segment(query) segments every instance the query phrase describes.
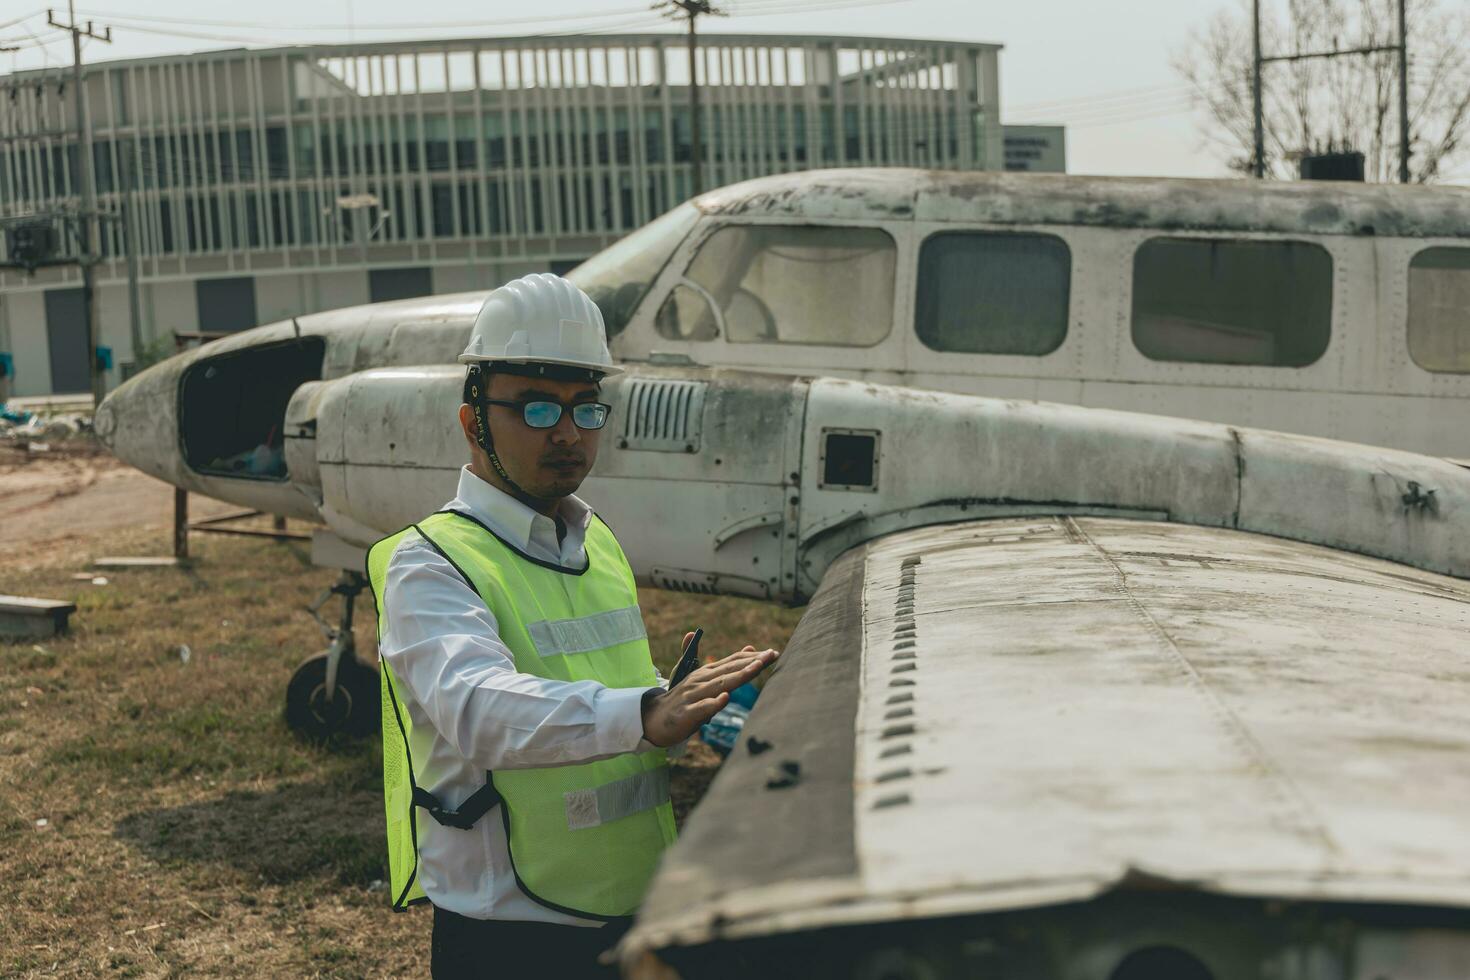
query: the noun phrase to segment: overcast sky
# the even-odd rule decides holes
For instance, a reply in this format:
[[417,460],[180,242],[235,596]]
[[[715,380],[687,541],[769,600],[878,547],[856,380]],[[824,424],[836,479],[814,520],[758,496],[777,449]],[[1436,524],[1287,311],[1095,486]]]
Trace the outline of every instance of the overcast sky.
[[[1136,0],[1106,4],[1076,0],[1030,0],[1024,3],[990,3],[980,0],[804,0],[728,0],[734,17],[702,20],[711,32],[866,34],[992,42],[1004,45],[1001,61],[1002,120],[1009,123],[1055,123],[1068,125],[1068,169],[1072,173],[1225,176],[1225,153],[1203,141],[1202,120],[1190,107],[1187,88],[1169,65],[1191,32],[1232,0]],[[426,0],[413,4],[383,0],[254,0],[250,4],[193,0],[99,0],[79,7],[79,16],[113,24],[113,44],[90,43],[83,55],[90,61],[221,48],[296,43],[503,35],[606,28],[627,31],[659,30],[657,15],[644,13],[648,0],[540,0],[536,5],[478,0]],[[45,12],[0,30],[0,40],[24,39],[28,48],[0,56],[0,70],[71,62],[65,34],[44,32]],[[516,20],[532,15],[544,21],[475,30],[459,23]],[[29,0],[11,0],[0,22],[21,16]],[[426,29],[378,29],[411,22],[448,25]],[[50,45],[41,48],[29,39],[31,32]]]

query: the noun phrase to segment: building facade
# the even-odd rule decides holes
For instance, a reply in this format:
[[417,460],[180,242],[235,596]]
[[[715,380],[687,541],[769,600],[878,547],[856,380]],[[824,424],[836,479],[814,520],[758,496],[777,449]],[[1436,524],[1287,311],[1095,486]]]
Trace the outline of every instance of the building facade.
[[[365,302],[488,287],[530,271],[563,271],[695,193],[689,56],[683,36],[650,34],[484,39],[226,51],[90,65],[83,81],[98,209],[116,217],[100,223],[100,344],[112,350],[109,386],[182,333],[231,331],[299,314]],[[996,45],[877,38],[705,35],[696,52],[702,190],[772,173],[828,167],[896,165],[959,169],[1002,169]],[[77,209],[81,178],[69,70],[0,76],[0,219]],[[86,334],[76,266],[0,271],[0,351],[13,355],[8,392],[18,395],[87,391]],[[138,269],[137,323],[126,282],[128,243]],[[66,220],[56,218],[58,235],[71,238]]]

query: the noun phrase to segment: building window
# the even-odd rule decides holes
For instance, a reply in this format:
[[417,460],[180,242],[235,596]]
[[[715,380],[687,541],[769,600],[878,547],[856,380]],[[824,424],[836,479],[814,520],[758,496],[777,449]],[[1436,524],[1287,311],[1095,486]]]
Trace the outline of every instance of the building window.
[[[700,337],[723,330],[726,340],[737,343],[768,342],[862,347],[878,344],[891,331],[896,257],[895,242],[885,231],[869,228],[745,225],[722,227],[703,242],[684,276],[704,299],[710,323],[691,323],[691,309],[659,313],[658,331],[673,340]],[[689,307],[689,297],[668,301]]]
[[935,351],[1040,356],[1056,350],[1067,337],[1071,258],[1069,245],[1054,235],[964,232],[934,234],[924,242],[920,252],[916,308],[916,330],[922,342]]
[[1144,242],[1135,255],[1133,278],[1132,337],[1137,350],[1153,360],[1303,368],[1319,359],[1329,346],[1332,300],[1332,260],[1328,252],[1316,244],[1301,242],[1159,238]]
[[253,277],[228,278],[199,280],[195,282],[199,330],[208,333],[225,333],[249,329],[258,325]]
[[369,269],[369,282],[370,302],[374,303],[432,295],[431,269],[427,267]]
[[1470,373],[1470,247],[1435,247],[1418,252],[1410,262],[1408,300],[1408,347],[1412,359],[1425,370],[1440,373]]

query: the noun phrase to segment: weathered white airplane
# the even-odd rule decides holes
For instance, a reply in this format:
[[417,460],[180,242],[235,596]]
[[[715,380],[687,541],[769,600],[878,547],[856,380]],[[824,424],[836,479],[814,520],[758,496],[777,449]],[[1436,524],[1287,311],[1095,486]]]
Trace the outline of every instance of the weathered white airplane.
[[[861,977],[1003,976],[1093,980],[1272,977],[1278,980],[1413,980],[1470,976],[1470,643],[1470,471],[1436,456],[1202,421],[691,364],[638,363],[606,387],[616,415],[587,495],[618,531],[641,580],[659,587],[811,603],[738,746],[669,857],[621,954],[630,975]],[[465,450],[452,422],[464,375],[453,365],[479,301],[466,295],[315,315],[230,337],[151,369],[117,390],[99,410],[96,429],[121,458],[175,485],[270,512],[320,521],[313,554],[322,565],[359,570],[363,547],[448,500]],[[335,645],[300,707],[321,726],[352,725],[377,698],[376,677]],[[678,260],[697,246],[687,227],[641,283],[599,298],[632,311],[625,338],[693,280]],[[695,224],[720,211],[720,192],[699,202]]]
[[685,204],[576,270],[573,278],[599,298],[615,330],[614,355],[627,362],[670,356],[703,364],[835,376],[999,397],[1052,401],[1270,428],[1470,460],[1470,237],[1470,189],[1381,185],[1146,179],[897,170],[838,170],[777,176],[734,185]]

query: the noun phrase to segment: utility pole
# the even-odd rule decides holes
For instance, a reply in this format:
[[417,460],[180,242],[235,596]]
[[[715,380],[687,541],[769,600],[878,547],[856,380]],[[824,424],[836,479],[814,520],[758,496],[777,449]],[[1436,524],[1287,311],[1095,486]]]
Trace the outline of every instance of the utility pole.
[[664,9],[675,8],[683,10],[687,16],[688,30],[688,59],[691,123],[692,195],[697,195],[703,191],[703,149],[700,114],[700,91],[697,68],[698,53],[697,28],[697,18],[702,15],[724,16],[725,12],[712,6],[710,0],[664,0]]
[[94,177],[90,128],[84,115],[85,107],[82,69],[81,46],[83,37],[111,43],[110,27],[98,34],[89,20],[83,28],[76,20],[74,0],[68,0],[69,23],[63,24],[48,9],[48,25],[71,32],[74,59],[72,77],[77,146],[78,150],[81,207],[78,215],[82,252],[80,259],[83,283],[83,298],[88,331],[88,362],[95,408],[105,396],[105,378],[99,369],[97,351],[100,335],[98,306],[95,294],[95,264],[100,260],[97,251],[97,238],[96,190]]
[[1333,58],[1356,55],[1364,56],[1391,51],[1397,54],[1399,70],[1399,111],[1400,133],[1399,173],[1401,183],[1410,182],[1409,166],[1410,144],[1407,84],[1406,0],[1397,0],[1398,38],[1396,45],[1368,45],[1344,49],[1337,48],[1335,39],[1332,50],[1267,56],[1263,55],[1260,38],[1260,0],[1253,0],[1253,25],[1254,63],[1252,85],[1254,125],[1253,175],[1259,178],[1264,176],[1264,149],[1262,95],[1262,66],[1271,63]]
[[1253,109],[1253,140],[1252,173],[1255,178],[1264,178],[1264,148],[1262,70],[1263,62],[1260,29],[1260,0],[1253,0],[1252,21],[1253,53],[1252,93]]
[[1410,157],[1410,131],[1407,87],[1408,83],[1407,64],[1406,0],[1398,0],[1397,9],[1398,20],[1399,88],[1400,155],[1400,183],[1410,183],[1409,161]]

